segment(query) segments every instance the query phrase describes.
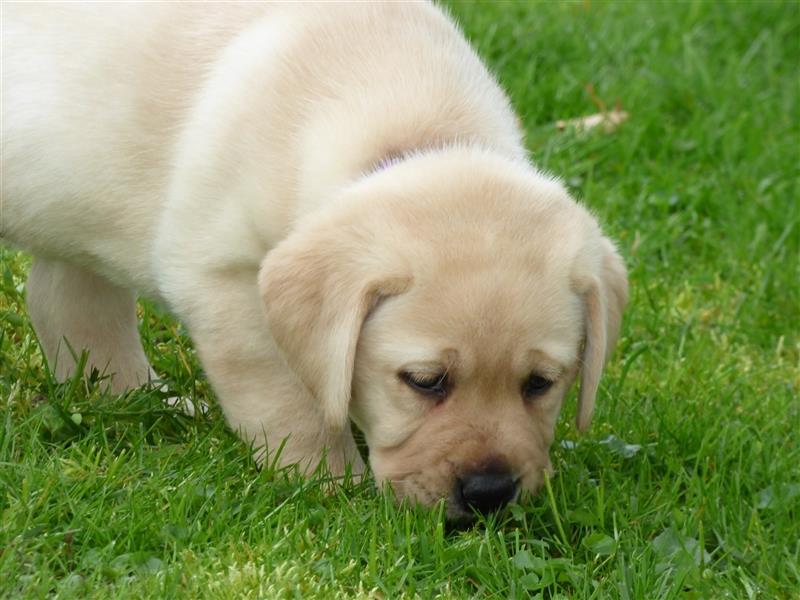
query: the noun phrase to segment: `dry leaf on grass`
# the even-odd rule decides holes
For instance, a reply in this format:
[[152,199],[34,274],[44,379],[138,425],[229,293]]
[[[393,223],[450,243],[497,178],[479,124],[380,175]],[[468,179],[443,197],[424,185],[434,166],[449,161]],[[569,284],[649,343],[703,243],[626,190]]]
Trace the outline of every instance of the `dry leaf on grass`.
[[609,133],[613,131],[628,118],[629,114],[625,111],[621,110],[620,102],[618,100],[613,109],[609,110],[606,103],[599,97],[592,83],[587,83],[584,88],[591,100],[600,111],[594,114],[577,118],[566,120],[560,120],[556,122],[556,127],[561,131],[569,128],[578,131],[588,131],[602,125],[605,132]]
[[594,114],[569,120],[560,120],[556,122],[556,127],[562,131],[568,128],[574,129],[578,131],[587,131],[602,125],[605,132],[612,132],[622,123],[628,118],[629,114],[625,111],[614,108],[613,110]]

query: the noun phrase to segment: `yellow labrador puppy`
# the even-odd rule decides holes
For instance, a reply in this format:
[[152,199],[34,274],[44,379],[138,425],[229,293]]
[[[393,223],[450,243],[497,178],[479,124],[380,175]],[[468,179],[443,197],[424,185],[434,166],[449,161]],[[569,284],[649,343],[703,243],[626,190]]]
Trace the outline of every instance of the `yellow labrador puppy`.
[[627,292],[625,266],[591,214],[572,200],[559,182],[530,166],[508,99],[449,18],[431,4],[84,4],[8,4],[4,7],[2,97],[2,237],[35,254],[28,286],[29,310],[44,351],[60,378],[76,368],[69,348],[89,351],[89,366],[110,373],[113,392],[139,385],[152,376],[140,344],[135,311],[136,292],[163,301],[187,324],[230,426],[266,452],[286,442],[279,460],[312,469],[324,455],[334,473],[363,468],[349,429],[350,418],[364,431],[376,480],[391,484],[399,497],[430,504],[445,498],[451,518],[497,509],[524,491],[535,492],[549,466],[548,452],[563,397],[580,372],[579,429],[589,425],[603,364],[614,345]]

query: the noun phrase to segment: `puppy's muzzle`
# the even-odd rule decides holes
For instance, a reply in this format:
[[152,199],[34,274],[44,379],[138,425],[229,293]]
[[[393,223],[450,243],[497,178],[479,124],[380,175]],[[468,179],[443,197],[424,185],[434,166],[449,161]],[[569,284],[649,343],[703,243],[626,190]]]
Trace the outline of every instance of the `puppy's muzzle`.
[[518,482],[507,472],[487,472],[483,471],[468,474],[456,480],[454,496],[463,511],[476,511],[485,514],[500,510],[516,497],[518,490]]

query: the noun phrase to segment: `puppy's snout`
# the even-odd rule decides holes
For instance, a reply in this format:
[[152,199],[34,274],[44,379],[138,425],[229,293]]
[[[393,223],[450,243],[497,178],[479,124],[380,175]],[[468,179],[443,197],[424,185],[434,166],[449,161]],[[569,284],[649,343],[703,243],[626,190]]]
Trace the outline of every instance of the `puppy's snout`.
[[517,495],[518,483],[508,472],[478,472],[465,475],[457,480],[456,485],[455,495],[464,510],[476,510],[481,513],[488,513],[501,509]]

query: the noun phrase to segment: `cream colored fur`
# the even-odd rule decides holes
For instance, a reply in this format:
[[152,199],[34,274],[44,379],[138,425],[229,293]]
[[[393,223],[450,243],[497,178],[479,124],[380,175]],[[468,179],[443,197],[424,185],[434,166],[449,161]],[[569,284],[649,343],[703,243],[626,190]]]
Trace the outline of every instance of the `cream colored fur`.
[[[624,266],[590,214],[572,201],[559,183],[529,166],[515,117],[503,92],[447,17],[430,4],[82,4],[4,5],[3,54],[2,237],[35,255],[27,292],[31,315],[45,353],[62,378],[76,368],[66,347],[89,351],[89,365],[113,374],[112,389],[122,390],[145,382],[151,375],[136,332],[134,292],[163,301],[187,324],[230,426],[262,449],[285,445],[280,461],[313,467],[325,453],[333,473],[362,468],[347,422],[352,417],[365,433],[376,479],[393,483],[398,494],[429,503],[448,496],[458,474],[500,457],[532,492],[539,486],[562,397],[582,367],[579,426],[588,427],[602,366],[616,339],[627,290]],[[445,403],[435,404],[402,384],[397,372],[422,363],[449,368],[456,385]],[[519,386],[532,369],[556,380],[553,390],[535,402],[523,402]]]

